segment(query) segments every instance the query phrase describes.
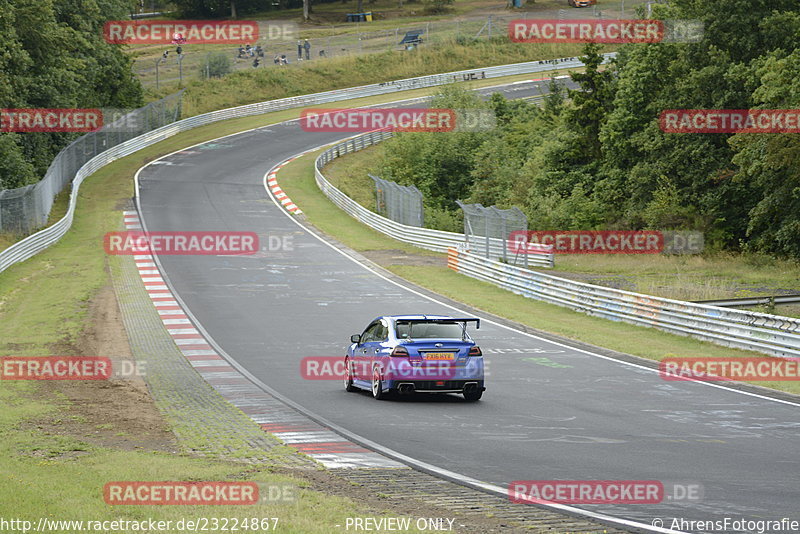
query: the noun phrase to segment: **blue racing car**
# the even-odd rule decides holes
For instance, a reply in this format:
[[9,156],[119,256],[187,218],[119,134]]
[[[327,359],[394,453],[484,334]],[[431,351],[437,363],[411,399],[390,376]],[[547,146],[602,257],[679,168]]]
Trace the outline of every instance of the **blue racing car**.
[[348,392],[360,389],[370,390],[375,399],[382,399],[391,393],[410,394],[415,392],[426,393],[461,393],[467,401],[476,401],[480,399],[484,390],[484,363],[481,350],[467,333],[467,325],[474,322],[476,329],[480,327],[480,320],[476,318],[457,318],[435,315],[380,316],[369,324],[362,334],[351,335],[352,344],[348,349],[345,359],[345,387]]

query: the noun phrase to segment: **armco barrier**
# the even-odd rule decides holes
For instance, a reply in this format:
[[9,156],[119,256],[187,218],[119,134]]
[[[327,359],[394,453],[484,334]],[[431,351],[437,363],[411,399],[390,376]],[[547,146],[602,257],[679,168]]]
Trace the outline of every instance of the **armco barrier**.
[[488,282],[518,294],[603,318],[653,327],[680,335],[690,336],[722,345],[765,353],[774,356],[788,358],[800,357],[800,319],[784,317],[754,312],[734,310],[643,295],[620,290],[573,281],[493,261],[457,248],[449,248],[448,253],[448,267],[465,275]]
[[[321,191],[335,204],[344,211],[361,222],[399,241],[437,252],[446,252],[449,248],[465,244],[465,235],[463,234],[404,225],[382,216],[362,206],[331,184],[322,173],[322,168],[330,161],[342,155],[357,151],[380,142],[392,136],[392,132],[369,132],[352,138],[337,144],[321,153],[315,161],[315,172],[316,182]],[[552,268],[554,253],[542,253],[540,254],[528,254],[526,258],[529,264]],[[495,257],[503,256],[503,240],[491,238],[489,248],[490,254]]]
[[104,124],[100,129],[81,135],[60,151],[51,162],[43,178],[34,184],[12,189],[0,190],[0,231],[16,234],[29,233],[46,225],[55,197],[60,193],[73,181],[80,167],[97,155],[119,144],[165,125],[175,122],[179,118],[183,89],[179,92],[148,104],[138,109],[128,111],[124,116],[119,116],[119,110],[101,110],[104,114]]
[[[52,226],[29,236],[0,253],[0,273],[17,262],[24,261],[58,241],[70,229],[76,204],[78,189],[83,179],[109,163],[184,131],[218,121],[256,115],[276,111],[343,100],[387,94],[399,91],[437,86],[464,80],[473,80],[549,71],[555,68],[576,68],[583,65],[578,59],[555,63],[541,63],[537,61],[474,69],[420,77],[324,92],[258,103],[211,112],[178,121],[127,141],[97,155],[80,168],[73,179],[68,210],[65,216]],[[605,56],[613,57],[613,53]]]

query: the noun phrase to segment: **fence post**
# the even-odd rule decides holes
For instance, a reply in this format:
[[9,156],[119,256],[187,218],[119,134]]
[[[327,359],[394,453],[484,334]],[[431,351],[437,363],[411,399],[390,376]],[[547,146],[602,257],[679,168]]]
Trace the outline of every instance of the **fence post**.
[[504,261],[508,262],[507,255],[507,245],[506,241],[507,231],[506,221],[504,217],[501,220],[501,230],[502,252]]
[[488,260],[490,257],[490,248],[489,225],[489,220],[488,216],[484,217],[485,227],[485,256]]

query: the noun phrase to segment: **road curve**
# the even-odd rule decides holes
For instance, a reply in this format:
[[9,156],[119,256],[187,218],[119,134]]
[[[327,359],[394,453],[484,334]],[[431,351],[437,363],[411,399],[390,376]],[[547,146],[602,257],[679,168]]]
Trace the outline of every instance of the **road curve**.
[[[460,396],[377,402],[365,394],[346,393],[339,382],[303,380],[299,363],[304,356],[343,356],[350,336],[377,315],[412,313],[457,313],[453,308],[379,276],[321,241],[285,215],[266,195],[262,177],[273,165],[300,152],[342,138],[342,134],[308,133],[294,123],[273,125],[207,143],[166,156],[142,169],[138,178],[142,215],[149,231],[233,230],[257,232],[265,244],[271,236],[293,235],[293,250],[265,251],[254,256],[161,256],[161,263],[176,292],[215,341],[244,368],[283,395],[354,433],[425,462],[503,487],[513,480],[658,480],[703,486],[701,500],[666,500],[659,504],[579,506],[586,509],[648,523],[660,517],[668,528],[673,518],[712,520],[726,517],[765,520],[800,519],[800,462],[796,450],[800,429],[800,408],[791,404],[697,383],[663,381],[652,371],[485,322],[475,336],[484,350],[490,373],[482,402],[464,403]],[[504,87],[509,98],[539,93],[530,83]]]

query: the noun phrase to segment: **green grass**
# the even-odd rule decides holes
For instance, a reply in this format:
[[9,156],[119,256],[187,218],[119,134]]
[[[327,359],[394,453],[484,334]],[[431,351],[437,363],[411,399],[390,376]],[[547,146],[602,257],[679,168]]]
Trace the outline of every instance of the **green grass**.
[[[184,516],[281,517],[282,532],[327,533],[349,516],[366,515],[353,501],[304,490],[294,504],[202,509],[195,507],[108,507],[101,499],[103,484],[116,480],[253,480],[267,483],[302,482],[267,473],[268,465],[257,469],[223,461],[157,452],[131,452],[93,446],[72,437],[38,431],[34,422],[43,417],[54,417],[59,409],[41,394],[37,383],[0,381],[0,477],[0,517],[34,520],[41,516],[53,519],[171,519]],[[132,196],[133,175],[145,162],[187,146],[235,132],[298,117],[299,109],[222,122],[189,131],[121,159],[91,175],[82,186],[72,228],[60,242],[27,261],[0,272],[0,356],[46,355],[74,344],[87,327],[88,305],[98,289],[109,283],[108,264],[102,246],[102,235],[119,227],[121,204]],[[399,98],[396,94],[342,103],[353,106],[373,104]],[[54,219],[61,216],[67,207],[63,195],[54,210]],[[375,233],[368,244],[381,248],[387,241]],[[403,97],[422,96],[436,88],[403,93]],[[485,80],[480,84],[499,83],[503,80]]]
[[[0,516],[6,520],[17,518],[37,523],[39,517],[55,520],[112,520],[117,519],[143,521],[147,519],[176,521],[184,517],[251,518],[279,517],[278,532],[327,534],[349,517],[375,513],[366,511],[352,500],[323,494],[306,488],[307,484],[299,479],[269,472],[269,465],[255,466],[160,452],[132,452],[96,447],[71,437],[43,433],[25,426],[26,422],[53,413],[54,407],[36,396],[33,385],[3,383],[0,392],[0,402],[4,407],[0,414],[0,494]],[[103,499],[103,485],[113,481],[170,481],[254,481],[265,491],[267,485],[287,485],[294,489],[295,501],[285,503],[264,502],[248,506],[108,506]],[[69,532],[73,530],[62,528],[51,532]]]
[[[269,100],[432,74],[519,62],[580,55],[581,45],[521,44],[483,40],[470,45],[453,44],[446,49],[434,48],[422,48],[412,52],[388,51],[357,56],[344,56],[292,65],[281,68],[265,68],[236,72],[219,79],[185,81],[187,88],[183,98],[183,116],[190,116],[214,110]],[[160,92],[149,90],[149,98],[156,99],[175,92],[178,85],[162,85]]]
[[[158,145],[156,147],[169,147],[156,155],[163,155],[183,147],[210,139],[269,124],[299,117],[300,109],[297,109],[219,122],[187,132]],[[406,91],[371,97],[348,100],[326,105],[320,107],[330,107],[334,105],[338,107],[348,106],[353,107],[366,106],[393,101],[398,99],[415,98],[433,94],[438,91],[439,87],[428,88]],[[531,74],[524,74],[497,78],[463,82],[465,88],[477,88],[508,83],[515,81],[530,79]],[[57,197],[47,225],[58,221],[66,212],[68,205],[68,190]],[[0,252],[23,237],[14,235],[0,233]],[[2,276],[0,273],[0,313],[2,313]],[[552,73],[558,74],[563,71],[555,70],[540,74],[543,77]]]
[[[556,256],[555,269],[560,274],[572,275],[579,280],[645,294],[680,300],[704,300],[772,295],[790,292],[796,293],[800,284],[800,263],[775,259],[759,255],[715,252],[702,255],[640,255],[584,254],[560,255]],[[336,159],[326,167],[325,173],[331,182],[362,205],[374,209],[374,183],[366,174],[376,174],[385,156],[384,145],[378,145]],[[780,306],[775,309],[758,308],[754,311],[797,316],[800,310],[797,306]]]
[[[62,218],[66,214],[69,203],[69,197],[70,193],[69,189],[65,189],[55,197],[48,219],[47,224],[37,230],[41,230],[50,226]],[[0,252],[26,237],[26,234],[21,234],[13,232],[0,232]]]
[[360,204],[375,212],[375,183],[367,174],[380,175],[379,170],[381,162],[385,154],[385,144],[381,143],[374,146],[335,159],[326,166],[325,175],[333,185]]
[[[303,489],[295,503],[215,508],[146,506],[112,508],[102,501],[102,485],[113,480],[253,480],[258,482],[303,484],[298,480],[269,473],[269,466],[254,467],[217,460],[158,452],[126,451],[98,447],[68,436],[41,432],[31,422],[56,413],[58,408],[41,394],[35,383],[0,381],[0,472],[0,517],[34,520],[41,516],[53,519],[176,519],[182,517],[281,517],[282,532],[327,533],[349,516],[365,515],[365,511],[353,501]],[[121,204],[132,196],[133,173],[146,162],[183,147],[242,130],[297,117],[299,109],[219,123],[186,132],[112,163],[87,179],[82,186],[72,229],[60,242],[27,261],[0,272],[0,355],[45,355],[76,342],[87,327],[89,302],[101,287],[109,283],[108,263],[102,245],[105,232],[119,228]],[[381,100],[374,98],[349,104],[360,105]],[[385,240],[376,235],[371,238],[376,246]],[[398,98],[393,94],[382,99]]]
[[[517,295],[490,284],[461,275],[445,267],[400,265],[389,265],[388,269],[411,282],[478,309],[513,320],[537,329],[605,348],[653,360],[660,360],[667,357],[696,357],[753,356],[757,354],[725,347],[656,330],[588,316],[568,309]],[[319,152],[309,154],[283,167],[278,175],[278,181],[284,191],[303,211],[310,221],[321,230],[357,251],[399,249],[425,254],[436,254],[396,241],[361,224],[337,208],[319,190],[314,182],[313,163]],[[757,382],[761,386],[800,394],[800,383],[788,382]]]
[[557,269],[567,272],[582,273],[600,273],[608,275],[622,275],[635,281],[637,290],[648,290],[653,294],[660,294],[666,290],[677,298],[692,300],[739,297],[769,294],[775,291],[788,290],[800,286],[800,264],[759,255],[727,253],[710,253],[703,255],[565,255],[557,257]]

